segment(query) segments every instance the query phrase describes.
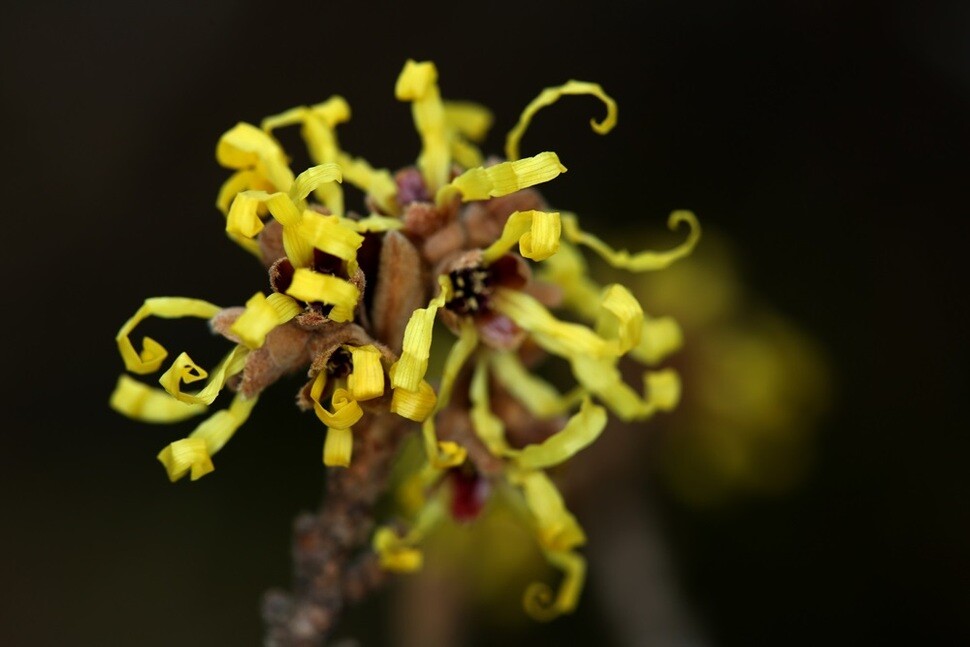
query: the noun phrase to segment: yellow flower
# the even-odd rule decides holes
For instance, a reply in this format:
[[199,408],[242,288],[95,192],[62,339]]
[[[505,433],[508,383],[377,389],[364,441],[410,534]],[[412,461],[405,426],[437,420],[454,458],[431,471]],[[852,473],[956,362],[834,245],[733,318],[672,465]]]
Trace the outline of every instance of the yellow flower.
[[[168,352],[147,337],[139,352],[129,336],[146,316],[202,318],[235,345],[209,373],[183,352],[159,378],[160,390],[123,376],[110,401],[124,415],[151,422],[178,421],[206,410],[226,386],[237,393],[230,405],[158,455],[173,481],[190,472],[193,480],[213,470],[212,458],[246,420],[260,392],[287,374],[303,370],[309,379],[298,400],[327,427],[322,463],[346,468],[354,458],[354,440],[367,433],[368,411],[420,423],[425,462],[414,474],[418,495],[409,530],[383,526],[372,537],[383,567],[406,572],[421,567],[420,541],[448,515],[445,482],[489,483],[506,493],[531,531],[540,552],[564,576],[557,590],[538,582],[525,590],[525,609],[536,618],[548,619],[576,608],[585,576],[585,562],[578,551],[587,535],[567,506],[549,469],[563,465],[603,434],[610,410],[622,420],[642,420],[677,406],[681,388],[676,372],[655,366],[681,345],[680,331],[672,319],[648,317],[632,292],[621,283],[599,286],[588,276],[581,249],[586,248],[614,267],[633,272],[659,271],[692,252],[700,236],[700,226],[691,212],[675,211],[667,224],[689,229],[684,243],[664,252],[616,250],[581,228],[576,215],[551,208],[536,189],[568,171],[553,150],[521,157],[521,140],[536,113],[567,95],[593,95],[606,105],[605,119],[590,122],[595,132],[606,135],[617,123],[617,103],[597,84],[573,80],[543,91],[524,111],[506,141],[506,159],[486,159],[478,148],[493,120],[490,111],[476,104],[443,100],[434,63],[408,60],[393,89],[397,99],[409,103],[422,146],[414,165],[391,174],[341,150],[335,128],[350,118],[350,106],[339,96],[267,117],[258,127],[240,122],[218,141],[217,162],[234,171],[216,197],[229,237],[265,263],[273,293],[256,292],[242,308],[222,309],[201,300],[150,298],[116,337],[126,369],[143,376],[160,370]],[[314,165],[295,176],[273,131],[298,124]],[[576,383],[563,394],[540,376],[540,362],[547,357],[567,364]],[[617,365],[627,355],[647,365],[641,389],[626,384]],[[366,193],[363,214],[348,209],[341,183],[346,181]],[[445,355],[441,352],[441,324],[457,336]],[[191,393],[182,387],[205,380],[203,388]]]

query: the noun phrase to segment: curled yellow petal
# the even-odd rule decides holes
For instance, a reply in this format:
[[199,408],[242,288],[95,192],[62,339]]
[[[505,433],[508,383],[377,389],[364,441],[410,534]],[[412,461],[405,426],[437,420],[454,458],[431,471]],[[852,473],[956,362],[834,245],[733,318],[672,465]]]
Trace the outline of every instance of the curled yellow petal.
[[320,302],[334,306],[328,316],[331,320],[340,322],[352,320],[354,311],[360,295],[357,287],[349,282],[334,276],[318,273],[306,268],[299,268],[295,270],[291,284],[285,293],[308,303]]
[[373,548],[378,555],[381,567],[389,571],[403,573],[414,572],[421,569],[423,565],[423,555],[420,550],[404,544],[393,529],[386,527],[381,527],[375,533],[373,540]]
[[110,398],[111,408],[124,415],[140,421],[154,423],[172,423],[181,421],[206,411],[206,405],[197,403],[193,404],[185,403],[173,398],[163,390],[148,386],[126,375],[121,375]]
[[261,293],[257,293],[247,301],[245,310],[231,326],[230,331],[237,336],[244,345],[251,349],[260,348],[265,341],[266,335],[274,329],[290,320],[303,310],[292,298],[280,293],[273,293],[267,298]]
[[427,370],[428,361],[432,339],[433,326],[437,310],[446,303],[451,293],[450,281],[446,275],[438,278],[441,290],[437,296],[431,300],[426,308],[416,309],[412,314],[406,327],[402,344],[402,353],[398,361],[393,364],[390,370],[392,388],[400,388],[410,391],[416,391]]
[[241,170],[230,176],[221,187],[216,202],[216,206],[224,215],[228,215],[229,209],[236,195],[242,192],[250,190],[260,190],[264,192],[273,192],[275,188],[264,176],[254,170]]
[[384,394],[384,372],[381,362],[381,352],[372,345],[346,347],[351,352],[353,369],[348,378],[348,388],[353,399],[359,401],[364,401],[379,397]]
[[615,126],[617,119],[617,104],[610,96],[605,93],[599,84],[574,80],[570,80],[564,85],[544,89],[525,109],[515,127],[508,133],[506,141],[506,157],[510,160],[515,160],[519,158],[519,143],[534,115],[541,109],[555,103],[564,95],[592,95],[600,99],[607,106],[607,115],[601,122],[591,119],[590,124],[595,132],[602,135],[606,134]]
[[260,210],[269,198],[270,194],[264,191],[254,190],[239,192],[233,199],[227,215],[226,226],[226,232],[232,235],[247,238],[252,238],[259,234],[264,225],[260,217]]
[[427,415],[422,424],[422,438],[429,463],[434,469],[442,470],[461,465],[467,457],[467,450],[454,441],[439,441],[436,432],[434,415]]
[[352,459],[353,441],[353,435],[350,428],[340,428],[328,427],[323,452],[323,465],[330,466],[349,467]]
[[549,181],[567,170],[560,162],[558,156],[553,152],[544,152],[532,157],[525,158],[511,162],[504,162],[486,167],[478,167],[470,169],[456,178],[438,194],[437,200],[440,205],[447,197],[451,189],[457,191],[463,201],[486,200],[492,197],[501,197],[529,187]]
[[144,337],[142,351],[136,351],[129,337],[131,333],[138,324],[149,316],[165,318],[197,317],[209,320],[220,311],[220,307],[203,300],[173,297],[156,297],[147,299],[135,314],[120,328],[115,339],[127,370],[139,374],[147,374],[157,371],[167,356],[167,350],[152,338]]
[[585,542],[585,534],[573,515],[566,509],[562,496],[550,478],[543,471],[526,471],[510,475],[511,480],[521,488],[527,505],[533,517],[540,546],[545,550],[555,552],[569,551]]
[[473,102],[459,101],[444,101],[444,112],[447,123],[463,136],[473,141],[480,143],[484,141],[494,120],[492,113],[487,107]]
[[563,614],[571,612],[575,609],[585,581],[586,564],[584,558],[574,552],[555,552],[547,551],[545,554],[548,561],[564,574],[558,590],[555,595],[547,583],[535,582],[525,590],[523,605],[529,615],[538,621],[549,621]]
[[656,318],[645,318],[642,328],[639,344],[629,352],[631,356],[648,365],[656,365],[681,347],[683,342],[683,334],[678,323],[672,317],[658,317]]
[[511,448],[506,441],[504,423],[491,411],[488,387],[488,374],[486,361],[481,357],[475,367],[470,387],[469,393],[472,404],[470,415],[473,429],[492,455],[501,457],[510,454]]
[[507,220],[500,238],[483,251],[483,262],[490,264],[508,252],[514,244],[518,242],[522,256],[537,261],[545,260],[557,252],[559,247],[561,226],[559,213],[531,210],[513,212]]
[[298,175],[289,190],[289,195],[294,202],[298,203],[306,199],[308,195],[322,185],[334,182],[341,182],[343,178],[340,166],[332,161],[311,167]]
[[528,445],[520,451],[516,451],[512,455],[517,465],[524,469],[543,469],[564,462],[596,440],[606,426],[607,416],[605,409],[592,403],[590,399],[586,397],[577,413],[571,416],[563,428],[539,444]]
[[434,390],[428,382],[422,380],[414,391],[399,387],[394,388],[390,408],[391,412],[413,421],[421,422],[428,418],[435,406],[437,400]]
[[238,170],[253,170],[268,181],[278,191],[288,190],[294,179],[284,152],[277,142],[264,131],[250,124],[241,122],[220,137],[216,151],[217,161],[223,166]]
[[395,88],[395,95],[398,100],[411,102],[415,126],[422,140],[422,151],[418,159],[418,166],[422,173],[430,194],[447,183],[450,169],[449,143],[446,133],[445,113],[437,83],[437,69],[432,62],[418,62],[409,59],[397,80]]
[[571,409],[583,399],[584,392],[579,386],[564,395],[558,393],[555,388],[532,373],[521,363],[514,352],[494,352],[489,354],[492,371],[498,381],[537,418],[544,419],[558,415]]
[[244,368],[249,349],[242,345],[238,345],[217,365],[207,383],[201,390],[195,393],[186,393],[181,390],[182,384],[190,384],[204,379],[209,375],[206,371],[193,362],[187,353],[181,353],[166,372],[159,378],[159,382],[172,397],[187,403],[203,403],[207,405],[212,403],[221,391],[227,379],[239,372]]
[[329,428],[340,429],[348,429],[358,422],[363,416],[363,412],[359,404],[354,400],[345,388],[336,388],[331,398],[331,407],[334,411],[328,411],[319,401],[320,391],[316,389],[317,384],[322,382],[322,370],[311,389],[311,398],[314,404],[314,410],[319,420]]
[[390,172],[386,169],[375,169],[365,160],[359,157],[353,158],[342,153],[337,160],[341,167],[346,181],[366,192],[383,212],[394,215],[398,213],[399,207],[396,200],[397,186]]
[[372,214],[359,220],[343,219],[341,221],[345,226],[359,233],[379,232],[383,232],[402,229],[404,225],[403,221],[397,218],[384,216],[377,214]]
[[237,394],[229,408],[217,412],[204,421],[186,438],[172,443],[159,453],[158,459],[165,467],[171,481],[176,481],[191,471],[191,480],[195,480],[214,470],[211,459],[231,438],[242,424],[247,420],[258,398],[247,398],[241,394]]
[[624,381],[615,360],[576,356],[571,361],[573,373],[579,383],[608,407],[620,418],[625,421],[645,419],[653,415],[658,411],[668,411],[676,406],[680,392],[680,383],[676,372],[671,369],[646,372],[644,378],[646,396],[642,397]]
[[644,316],[643,311],[638,301],[627,288],[618,284],[613,284],[604,289],[600,302],[600,306],[596,329],[600,336],[609,339],[616,339],[618,343],[618,353],[624,354],[639,344],[641,338]]
[[668,227],[673,231],[682,223],[686,223],[690,229],[687,239],[675,248],[664,252],[644,251],[633,254],[625,250],[618,251],[614,250],[598,238],[581,230],[575,217],[569,214],[562,214],[563,235],[572,242],[589,247],[614,267],[636,272],[660,270],[667,267],[677,260],[690,254],[699,241],[701,234],[700,224],[692,212],[680,210],[672,212],[668,220]]
[[616,340],[607,340],[598,335],[592,330],[582,325],[558,320],[540,303],[534,298],[520,291],[505,289],[498,289],[493,297],[492,304],[493,309],[507,316],[521,328],[531,333],[534,340],[547,351],[560,356],[569,358],[578,355],[596,357],[616,357],[619,353],[619,346]]
[[352,221],[334,216],[327,216],[305,211],[300,226],[300,234],[315,248],[349,262],[355,262],[357,253],[364,240],[363,236],[356,232],[350,225]]

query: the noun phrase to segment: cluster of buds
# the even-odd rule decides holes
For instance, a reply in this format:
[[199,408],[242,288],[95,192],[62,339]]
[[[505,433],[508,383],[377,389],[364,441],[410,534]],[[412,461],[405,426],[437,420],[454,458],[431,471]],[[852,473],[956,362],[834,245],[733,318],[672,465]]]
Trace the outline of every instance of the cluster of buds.
[[[217,195],[228,237],[268,268],[269,292],[256,292],[243,307],[224,308],[193,298],[151,298],[123,325],[116,338],[127,371],[143,376],[160,371],[169,353],[147,336],[138,350],[130,340],[134,329],[145,317],[198,317],[233,345],[224,359],[208,372],[182,352],[159,377],[160,389],[123,374],[110,401],[114,409],[137,420],[171,423],[204,413],[224,388],[234,393],[231,404],[207,418],[186,438],[170,443],[158,456],[173,482],[189,474],[193,481],[214,470],[212,460],[247,419],[261,392],[285,376],[302,373],[308,379],[297,395],[298,406],[314,413],[324,425],[323,463],[340,473],[366,458],[370,429],[395,422],[403,431],[420,429],[424,463],[406,482],[413,508],[405,525],[396,519],[370,533],[371,544],[385,570],[408,571],[421,566],[420,540],[444,515],[470,521],[496,491],[513,497],[548,561],[564,574],[557,591],[539,582],[525,591],[525,607],[537,619],[573,610],[583,585],[585,562],[577,550],[585,540],[583,529],[567,507],[549,472],[595,441],[607,424],[607,409],[624,421],[641,420],[676,406],[681,388],[675,371],[656,367],[682,343],[679,328],[672,319],[648,317],[632,293],[620,283],[600,287],[589,275],[580,247],[585,247],[615,267],[635,272],[660,270],[692,251],[701,231],[691,212],[674,211],[667,224],[690,228],[685,241],[669,251],[619,252],[580,228],[576,215],[551,209],[536,188],[567,171],[553,151],[521,157],[518,144],[536,113],[565,95],[592,95],[605,103],[606,117],[590,124],[603,135],[616,124],[617,105],[597,84],[575,81],[543,91],[524,111],[507,138],[504,158],[484,158],[479,149],[493,118],[482,105],[442,100],[433,63],[408,61],[396,82],[395,97],[410,104],[423,146],[415,164],[391,174],[341,150],[335,128],[351,116],[347,102],[337,95],[318,105],[297,107],[253,125],[242,122],[221,136],[216,153],[218,163],[234,171]],[[295,176],[274,131],[298,125],[315,165]],[[564,359],[576,383],[563,394],[542,378],[545,358]],[[642,389],[623,381],[617,362],[627,355],[645,364]],[[358,187],[364,195],[364,214],[345,209],[344,186]],[[440,354],[440,369],[428,370]],[[204,381],[197,392],[185,387]]]

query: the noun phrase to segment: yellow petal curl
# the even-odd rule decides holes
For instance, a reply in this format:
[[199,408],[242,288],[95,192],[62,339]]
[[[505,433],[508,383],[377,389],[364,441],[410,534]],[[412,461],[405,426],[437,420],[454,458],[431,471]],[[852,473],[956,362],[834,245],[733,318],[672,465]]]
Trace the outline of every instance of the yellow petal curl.
[[247,398],[241,394],[237,394],[229,408],[217,412],[203,422],[186,438],[172,443],[161,451],[157,458],[165,467],[171,481],[176,481],[191,471],[191,480],[195,480],[214,470],[211,459],[231,438],[242,424],[247,420],[258,399],[257,397]]
[[614,360],[577,356],[571,360],[573,374],[582,386],[604,403],[620,418],[625,421],[646,419],[659,411],[668,411],[676,407],[680,394],[680,382],[676,372],[670,368],[657,371],[647,371],[644,375],[644,386],[645,396],[641,397],[635,390],[625,383]]
[[289,168],[287,158],[282,148],[273,138],[262,130],[250,124],[241,122],[221,136],[217,145],[216,156],[218,163],[228,168],[239,170],[252,170],[265,179],[278,191],[286,191],[291,185],[294,178],[292,172]]
[[242,345],[237,345],[217,366],[212,372],[212,376],[204,387],[196,393],[186,393],[181,390],[182,384],[190,384],[207,378],[209,374],[194,362],[187,353],[183,352],[176,359],[170,368],[161,375],[159,382],[172,397],[187,403],[203,403],[207,405],[212,403],[221,391],[227,379],[243,370],[249,349]]
[[351,352],[353,369],[348,378],[348,388],[352,398],[358,401],[364,401],[379,397],[384,394],[384,372],[381,362],[381,352],[372,345],[344,347]]
[[541,109],[555,103],[564,95],[592,95],[603,101],[607,108],[607,115],[600,123],[591,118],[590,123],[593,130],[600,135],[605,135],[614,127],[617,121],[617,104],[610,96],[605,93],[600,84],[571,80],[563,85],[544,89],[524,110],[516,126],[508,133],[506,141],[506,157],[510,160],[515,160],[519,158],[519,143],[534,115]]
[[445,509],[440,496],[436,496],[427,502],[418,515],[408,532],[402,537],[392,528],[385,526],[377,529],[372,540],[372,547],[378,555],[382,568],[395,572],[414,572],[423,566],[423,555],[416,545],[444,518]]
[[136,351],[129,337],[131,333],[138,324],[149,316],[165,318],[197,317],[209,320],[220,311],[220,307],[202,300],[176,297],[155,297],[147,299],[135,314],[121,327],[115,338],[126,369],[137,374],[147,374],[157,371],[167,356],[167,350],[159,343],[148,337],[143,338],[143,347],[140,352]]
[[450,297],[451,291],[450,279],[444,275],[439,278],[440,293],[431,300],[426,308],[416,309],[412,314],[406,327],[402,344],[402,352],[399,360],[392,365],[390,373],[392,387],[396,389],[401,388],[411,392],[416,391],[427,370],[435,317],[439,308],[443,307]]
[[437,399],[433,387],[423,379],[415,390],[408,390],[401,387],[394,388],[390,408],[391,412],[413,421],[420,422],[424,421],[429,417],[435,406]]
[[536,210],[514,211],[507,220],[500,238],[483,251],[483,262],[489,264],[501,257],[518,241],[520,253],[526,258],[536,261],[542,261],[555,254],[559,248],[561,229],[560,214],[556,212],[547,212]]
[[528,471],[510,474],[510,479],[521,488],[527,505],[533,516],[540,545],[544,550],[555,552],[565,552],[585,543],[585,534],[573,515],[567,509],[560,493],[549,477],[543,471]]
[[153,423],[171,423],[178,422],[205,412],[207,408],[203,403],[188,404],[173,398],[163,390],[148,386],[126,375],[121,375],[110,397],[110,407],[123,415],[136,420]]
[[427,185],[428,191],[432,194],[447,183],[450,170],[450,154],[444,108],[437,83],[438,74],[435,65],[430,62],[418,62],[408,59],[395,85],[395,95],[398,100],[411,102],[415,126],[422,139],[422,151],[418,159],[418,164]]
[[691,211],[679,210],[671,213],[668,222],[668,229],[676,230],[681,223],[686,223],[690,230],[687,238],[684,242],[672,249],[664,252],[644,251],[633,254],[625,250],[618,251],[614,250],[598,238],[581,230],[574,215],[570,214],[562,214],[563,235],[572,242],[588,246],[612,266],[634,272],[653,271],[666,268],[674,262],[690,254],[699,241],[701,234],[701,227],[695,215]]
[[521,469],[544,469],[564,462],[596,440],[607,425],[607,415],[605,409],[592,403],[589,398],[585,398],[578,412],[569,419],[563,428],[540,443],[528,445],[512,453],[516,463]]
[[439,441],[436,434],[435,419],[437,413],[449,403],[454,384],[463,366],[478,345],[477,329],[472,321],[467,320],[462,323],[458,340],[453,345],[445,361],[436,404],[431,414],[423,421],[422,436],[430,465],[438,470],[459,465],[465,460],[467,453],[463,447],[451,441]]
[[[533,339],[543,348],[549,352],[567,358],[578,356],[586,356],[598,358],[616,357],[622,354],[625,344],[620,338],[605,338],[583,325],[558,320],[535,298],[520,291],[499,288],[493,297],[492,304],[493,309],[507,316],[521,328],[531,333]],[[616,329],[625,330],[630,327],[625,322]],[[629,310],[620,310],[621,315]]]
[[301,235],[315,248],[355,265],[357,252],[363,242],[364,238],[346,223],[353,222],[334,216],[326,216],[306,211],[299,226]]
[[494,352],[489,354],[493,374],[499,382],[537,418],[545,419],[564,413],[583,400],[584,390],[578,386],[565,395],[559,394],[551,385],[534,375],[523,365],[514,352]]
[[351,428],[342,428],[328,427],[323,450],[323,464],[329,467],[349,467],[351,463],[353,448],[353,436]]
[[314,404],[314,410],[319,420],[329,428],[344,429],[350,428],[362,418],[363,412],[360,406],[345,388],[336,388],[331,398],[331,407],[334,411],[328,411],[319,401],[325,381],[325,373],[321,370],[311,387],[311,399]]
[[[599,304],[603,288],[589,278],[587,265],[579,249],[572,244],[564,242],[557,253],[543,264],[540,277],[557,285],[563,290],[563,306],[572,310],[588,321],[595,322],[602,316]],[[648,365],[656,365],[681,347],[683,340],[681,329],[672,317],[648,317],[644,312],[638,344],[630,350],[630,356]]]
[[358,288],[350,282],[334,276],[322,274],[306,268],[299,268],[295,270],[291,284],[285,293],[306,302],[318,302],[334,305],[328,316],[331,320],[339,322],[349,321],[353,319],[353,314],[360,296]]
[[439,205],[446,201],[455,190],[463,201],[481,200],[508,195],[517,191],[549,181],[567,170],[560,162],[558,156],[553,152],[544,152],[532,157],[525,158],[511,162],[503,162],[491,166],[473,168],[463,173],[438,192],[436,199]]
[[247,301],[245,310],[231,326],[229,331],[237,336],[244,345],[251,349],[258,349],[264,344],[266,335],[278,326],[283,325],[304,310],[292,298],[280,293],[274,293],[267,297],[261,293],[257,293]]
[[545,555],[548,562],[564,573],[558,591],[555,595],[547,583],[535,582],[526,589],[523,600],[523,606],[529,615],[538,621],[550,621],[559,616],[573,611],[577,604],[585,581],[586,563],[582,556],[574,552],[558,552],[546,551]]

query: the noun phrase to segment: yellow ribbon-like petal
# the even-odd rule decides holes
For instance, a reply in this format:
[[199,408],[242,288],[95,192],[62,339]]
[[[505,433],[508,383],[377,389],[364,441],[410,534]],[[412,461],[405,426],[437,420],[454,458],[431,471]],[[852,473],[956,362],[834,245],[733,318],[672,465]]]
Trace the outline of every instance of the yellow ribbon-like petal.
[[138,324],[149,316],[165,318],[197,317],[209,320],[220,311],[220,307],[202,300],[174,297],[156,297],[147,299],[139,309],[120,329],[115,338],[126,369],[136,374],[147,374],[157,371],[167,356],[167,350],[159,343],[148,337],[143,338],[143,347],[140,352],[135,349],[129,337],[131,333]]
[[259,190],[265,192],[273,192],[275,188],[263,175],[253,170],[241,170],[233,174],[222,184],[216,200],[216,206],[224,215],[228,215],[230,207],[236,195],[246,190]]
[[158,454],[158,460],[164,465],[171,481],[176,481],[191,471],[191,480],[195,480],[214,470],[211,459],[231,438],[242,424],[247,420],[258,398],[247,398],[241,394],[237,394],[229,408],[217,412],[203,422],[186,438],[170,444]]
[[514,352],[492,352],[490,356],[490,362],[493,373],[497,380],[537,418],[546,419],[566,412],[583,400],[584,390],[580,387],[575,388],[565,395],[561,395],[549,384],[531,373],[522,364]]
[[245,310],[231,326],[229,331],[237,336],[244,345],[251,349],[258,349],[264,344],[266,335],[278,326],[282,325],[290,320],[300,313],[303,309],[292,298],[280,293],[273,293],[267,298],[261,293],[257,293],[247,301]]
[[535,582],[528,587],[524,594],[523,605],[529,615],[538,621],[549,621],[563,614],[571,612],[575,609],[585,581],[586,563],[583,557],[574,552],[568,551],[559,552],[544,551],[548,562],[564,573],[557,593],[553,593],[552,589],[545,583]]
[[336,388],[331,398],[331,407],[334,411],[329,411],[323,407],[319,400],[325,380],[325,373],[321,370],[311,387],[311,399],[314,404],[314,410],[319,420],[329,428],[344,429],[349,429],[362,418],[363,412],[360,406],[345,388]]
[[350,282],[334,276],[318,273],[306,268],[299,268],[295,270],[291,284],[285,293],[308,303],[317,302],[334,305],[328,317],[335,322],[351,321],[360,295],[358,288]]
[[445,509],[440,496],[436,496],[427,502],[418,514],[408,532],[402,537],[393,529],[386,526],[378,528],[372,540],[372,547],[379,557],[382,568],[396,572],[411,572],[421,569],[423,562],[422,552],[415,547],[444,517]]
[[357,252],[364,240],[363,236],[356,232],[351,225],[352,221],[335,216],[325,216],[309,211],[305,211],[300,226],[300,233],[313,247],[355,265]]
[[554,552],[568,551],[586,542],[585,534],[573,515],[566,509],[562,496],[550,478],[543,471],[525,471],[511,474],[510,479],[521,488],[527,505],[533,516],[536,525],[537,537],[543,549]]
[[433,326],[437,310],[445,304],[450,297],[451,285],[447,276],[440,276],[439,283],[441,290],[437,296],[431,300],[426,308],[416,309],[411,316],[405,330],[402,346],[402,353],[398,361],[390,369],[392,387],[404,389],[408,391],[416,391],[427,370],[428,361],[432,339]]
[[343,176],[339,165],[332,162],[325,162],[309,168],[298,175],[289,190],[289,194],[294,204],[300,205],[307,197],[312,192],[323,185],[335,182],[342,182]]
[[644,313],[639,303],[629,290],[620,284],[613,284],[604,289],[601,299],[596,328],[598,334],[603,338],[618,340],[618,353],[624,354],[639,344],[642,332]]
[[690,229],[687,239],[676,247],[665,252],[645,251],[633,254],[625,250],[618,251],[614,250],[598,238],[581,230],[575,217],[570,214],[562,214],[563,235],[572,242],[584,245],[592,249],[606,261],[615,267],[635,272],[662,270],[680,259],[690,254],[699,241],[701,234],[700,224],[692,212],[681,210],[672,212],[668,220],[668,227],[673,231],[682,223],[686,223]]
[[494,120],[493,114],[487,107],[473,102],[461,101],[444,101],[444,107],[445,117],[448,124],[460,134],[475,142],[483,143]]
[[674,370],[649,371],[644,374],[644,389],[647,395],[643,398],[632,388],[623,381],[622,376],[614,360],[576,356],[571,361],[573,374],[583,387],[596,396],[612,410],[617,416],[626,421],[648,418],[658,411],[668,411],[674,408],[679,400],[680,388],[679,378]]
[[506,222],[501,237],[483,251],[483,262],[490,264],[508,252],[514,244],[518,242],[522,256],[537,261],[545,260],[556,253],[559,247],[561,226],[559,213],[531,210],[522,212],[516,211],[511,214]]
[[501,457],[509,455],[512,451],[505,437],[505,427],[501,419],[492,412],[490,405],[487,364],[484,358],[480,358],[475,368],[470,386],[469,393],[472,404],[470,415],[473,429],[488,449],[492,455]]
[[510,160],[515,160],[519,158],[519,143],[534,115],[541,109],[555,103],[564,95],[592,95],[603,101],[607,108],[607,115],[600,123],[591,118],[590,125],[597,134],[605,135],[615,126],[617,119],[617,106],[615,101],[605,93],[599,84],[579,81],[571,80],[564,85],[544,89],[525,109],[515,127],[508,133],[506,141],[506,157]]
[[397,80],[394,94],[398,100],[411,102],[415,126],[422,139],[422,151],[418,159],[418,166],[426,182],[429,193],[433,193],[448,182],[450,167],[450,155],[445,112],[437,84],[437,69],[432,62],[418,62],[409,59]]
[[221,391],[228,378],[243,370],[249,349],[242,345],[238,345],[221,361],[213,371],[211,377],[203,389],[195,393],[182,392],[181,388],[182,384],[190,384],[205,379],[209,374],[195,363],[186,352],[181,353],[166,372],[159,378],[159,382],[172,397],[187,403],[203,403],[207,405],[212,403]]
[[353,369],[348,378],[348,388],[353,399],[359,401],[364,401],[382,396],[384,392],[384,372],[381,362],[381,352],[372,345],[344,347],[351,352]]
[[291,185],[294,178],[284,151],[274,139],[262,130],[250,124],[240,122],[220,138],[216,151],[216,160],[224,167],[239,170],[252,170],[265,179],[278,191],[286,191]]
[[456,191],[460,194],[462,201],[486,200],[492,197],[500,197],[553,179],[567,170],[560,162],[558,156],[553,152],[543,152],[533,157],[525,158],[511,162],[502,162],[492,166],[472,168],[460,175],[438,193],[437,203],[446,202],[452,192]]
[[399,387],[394,388],[390,408],[391,412],[413,421],[420,422],[424,421],[429,417],[435,406],[437,400],[434,390],[428,382],[422,380],[419,384],[417,389],[412,391]]
[[351,463],[353,448],[353,436],[351,428],[340,428],[328,427],[323,452],[323,464],[330,467],[349,467]]
[[166,391],[148,386],[126,375],[121,375],[110,398],[110,407],[123,415],[140,421],[154,423],[171,423],[178,422],[205,412],[207,408],[204,404],[188,404],[172,398]]
[[359,233],[379,232],[383,232],[402,229],[405,224],[400,219],[376,214],[372,214],[359,220],[343,219],[341,221],[343,225]]
[[346,181],[366,192],[384,213],[395,215],[400,211],[396,200],[397,186],[390,172],[386,169],[375,169],[365,160],[359,157],[355,158],[342,153],[337,160],[343,170],[344,176]]
[[562,429],[540,443],[528,445],[519,451],[514,451],[512,455],[517,465],[523,469],[544,469],[564,462],[596,440],[606,426],[607,416],[605,409],[592,403],[590,398],[584,399],[579,411],[570,418]]

